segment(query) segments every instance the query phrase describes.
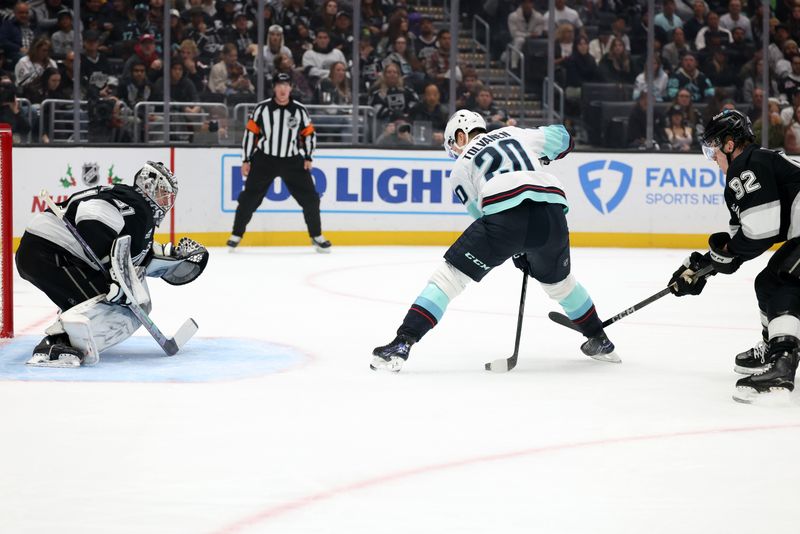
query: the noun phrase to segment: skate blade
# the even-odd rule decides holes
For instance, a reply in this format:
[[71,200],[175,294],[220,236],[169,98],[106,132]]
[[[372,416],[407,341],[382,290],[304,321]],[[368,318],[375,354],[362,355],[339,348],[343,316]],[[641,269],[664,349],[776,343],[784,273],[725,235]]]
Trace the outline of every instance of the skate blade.
[[316,247],[317,246],[313,247],[317,253],[325,254],[329,254],[331,252],[331,248],[326,248]]
[[375,371],[385,371],[397,373],[401,370],[403,362],[402,358],[393,357],[388,361],[378,356],[374,356],[369,368]]
[[737,387],[732,397],[734,401],[745,404],[753,404],[763,406],[785,406],[791,404],[791,392],[786,388],[778,387],[772,388],[767,392],[760,393],[753,388],[747,387]]
[[589,355],[589,357],[598,361],[606,362],[611,363],[620,363],[622,362],[621,358],[617,355],[615,351],[608,353],[602,353],[594,355]]
[[34,367],[63,368],[77,368],[81,366],[81,361],[77,356],[71,355],[64,355],[57,360],[50,360],[48,355],[38,354],[34,354],[25,364]]
[[760,373],[767,369],[768,366],[766,366],[755,368],[751,368],[735,365],[734,370],[736,373],[744,375],[751,375],[755,374]]

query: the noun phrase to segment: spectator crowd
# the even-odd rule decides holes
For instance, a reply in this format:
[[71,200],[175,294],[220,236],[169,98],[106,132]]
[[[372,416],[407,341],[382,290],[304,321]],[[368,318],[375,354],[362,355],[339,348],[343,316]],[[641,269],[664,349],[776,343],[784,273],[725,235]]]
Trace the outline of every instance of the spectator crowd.
[[[170,42],[164,40],[164,0],[82,0],[79,20],[74,19],[71,2],[64,0],[0,1],[0,121],[11,123],[17,136],[30,136],[34,142],[49,142],[47,128],[39,132],[39,117],[47,124],[53,109],[40,106],[44,100],[73,98],[74,36],[80,41],[80,98],[88,101],[89,141],[120,142],[133,140],[144,125],[162,119],[155,103],[145,114],[139,103],[164,101],[165,76],[181,116],[201,115],[205,120],[191,126],[174,121],[173,127],[184,131],[186,140],[206,134],[227,135],[229,114],[209,112],[201,104],[255,103],[257,86],[256,57],[261,53],[266,97],[271,94],[270,80],[277,71],[291,75],[294,97],[304,103],[326,106],[318,115],[320,141],[349,141],[353,60],[358,62],[360,104],[375,109],[378,142],[397,145],[442,143],[451,83],[455,83],[456,106],[483,114],[492,129],[517,123],[497,102],[476,61],[459,61],[451,81],[449,22],[431,17],[421,2],[405,0],[267,0],[262,14],[255,0],[172,0],[169,11]],[[746,110],[761,132],[761,104],[766,98],[770,109],[767,126],[771,146],[800,152],[800,0],[774,0],[773,10],[765,14],[761,0],[657,0],[653,26],[656,52],[653,68],[653,96],[657,106],[656,139],[663,149],[694,150],[705,120],[726,106]],[[625,116],[625,146],[636,147],[645,143],[647,17],[646,0],[555,0],[555,48],[556,80],[565,90],[565,113],[568,126],[579,133],[599,126],[598,108],[587,105],[588,84],[609,84],[622,89],[631,109]],[[521,69],[519,58],[507,45],[525,53],[527,87],[539,92],[548,57],[541,54],[548,30],[547,0],[487,0],[461,3],[461,27],[471,28],[470,18],[478,14],[490,23],[490,59],[507,61],[511,69]],[[264,46],[258,49],[257,20],[262,16],[266,35]],[[762,50],[762,17],[768,17],[769,48]],[[352,5],[360,1],[361,22],[354,28]],[[354,32],[361,38],[357,57],[353,57]],[[770,84],[764,88],[761,74],[767,64]]]
[[[657,0],[653,28],[654,37],[653,96],[657,103],[656,142],[664,149],[684,151],[696,148],[705,122],[723,108],[735,108],[746,112],[753,120],[757,136],[762,130],[761,107],[765,97],[769,106],[768,134],[771,146],[800,154],[800,51],[800,0],[774,0],[768,14],[760,0]],[[609,133],[601,112],[603,95],[594,107],[587,100],[587,84],[609,84],[605,100],[632,101],[624,122],[627,134],[618,146],[642,147],[646,140],[646,64],[649,21],[646,0],[555,0],[555,47],[556,79],[565,90],[565,113],[569,127],[575,130],[593,129],[601,139]],[[548,19],[548,0],[497,0],[472,6],[470,15],[486,17],[492,28],[493,56],[501,59],[508,42],[524,53],[527,60],[528,82],[540,87],[546,58],[537,52],[546,43]],[[769,45],[765,52],[762,45],[763,17],[767,17]],[[502,19],[507,20],[507,32],[495,31]],[[770,82],[764,87],[762,76],[766,63]]]

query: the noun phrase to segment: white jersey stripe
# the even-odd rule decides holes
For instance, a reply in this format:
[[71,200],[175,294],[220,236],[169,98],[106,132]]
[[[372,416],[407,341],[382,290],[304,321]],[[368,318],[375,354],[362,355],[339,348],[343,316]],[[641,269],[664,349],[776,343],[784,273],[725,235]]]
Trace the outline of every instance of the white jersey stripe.
[[778,235],[780,231],[780,214],[781,212],[780,201],[777,200],[769,203],[756,206],[744,211],[740,215],[741,228],[745,237],[752,240],[766,239]]

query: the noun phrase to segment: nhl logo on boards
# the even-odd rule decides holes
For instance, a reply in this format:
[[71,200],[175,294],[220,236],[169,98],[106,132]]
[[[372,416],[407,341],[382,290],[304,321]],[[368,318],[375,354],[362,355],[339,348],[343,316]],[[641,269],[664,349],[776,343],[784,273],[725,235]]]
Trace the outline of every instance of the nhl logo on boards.
[[84,163],[82,169],[82,180],[84,184],[88,186],[92,186],[96,185],[99,181],[99,166],[97,162],[93,163]]

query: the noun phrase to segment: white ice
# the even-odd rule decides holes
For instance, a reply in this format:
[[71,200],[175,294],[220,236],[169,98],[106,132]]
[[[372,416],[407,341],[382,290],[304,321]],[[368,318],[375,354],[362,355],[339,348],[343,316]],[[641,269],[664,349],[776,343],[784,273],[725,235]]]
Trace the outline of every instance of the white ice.
[[[484,372],[484,362],[512,354],[521,276],[509,263],[470,287],[449,307],[441,324],[412,349],[411,357],[399,375],[377,374],[368,368],[372,347],[387,343],[444,252],[440,247],[337,248],[328,256],[302,248],[242,248],[234,254],[214,249],[207,272],[189,287],[152,283],[155,322],[171,333],[188,315],[198,320],[200,332],[172,362],[180,374],[197,372],[193,352],[214,337],[231,338],[216,355],[221,360],[242,356],[236,337],[292,346],[302,355],[297,364],[281,372],[237,380],[197,383],[124,381],[125,364],[117,366],[120,382],[81,382],[82,369],[69,370],[75,381],[21,381],[0,375],[0,533],[209,533],[236,532],[312,533],[707,533],[798,532],[800,394],[775,407],[734,403],[733,356],[757,342],[761,332],[752,281],[768,257],[748,262],[734,276],[715,276],[700,297],[666,297],[607,329],[624,362],[620,365],[597,362],[579,354],[580,336],[548,321],[546,313],[557,309],[534,282],[529,285],[518,367],[506,375]],[[608,317],[661,289],[687,250],[574,249],[572,270],[594,298],[602,317]],[[31,286],[16,279],[16,330],[35,344],[55,307]],[[157,345],[145,337],[131,340],[149,352],[141,357],[160,358]],[[0,345],[0,360],[8,358],[17,341]]]

